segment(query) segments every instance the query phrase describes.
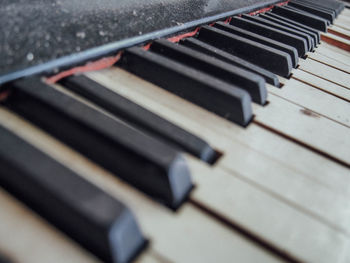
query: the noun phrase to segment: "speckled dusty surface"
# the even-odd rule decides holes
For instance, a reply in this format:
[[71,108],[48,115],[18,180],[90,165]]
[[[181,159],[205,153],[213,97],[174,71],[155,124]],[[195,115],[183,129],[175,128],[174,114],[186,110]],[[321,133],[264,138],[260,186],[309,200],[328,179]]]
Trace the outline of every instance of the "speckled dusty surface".
[[112,42],[180,24],[207,16],[248,6],[255,3],[266,2],[257,0],[164,0],[52,0],[2,0],[0,6],[0,76],[67,55]]

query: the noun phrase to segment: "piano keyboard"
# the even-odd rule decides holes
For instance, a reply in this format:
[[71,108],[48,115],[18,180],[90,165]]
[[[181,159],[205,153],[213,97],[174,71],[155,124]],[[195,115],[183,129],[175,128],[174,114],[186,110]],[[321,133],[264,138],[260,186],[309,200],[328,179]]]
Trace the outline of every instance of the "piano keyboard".
[[34,75],[7,83],[0,88],[0,263],[35,262],[293,262],[350,262],[349,242],[350,194],[350,11],[342,1],[291,0],[254,12],[231,17],[174,37],[158,39],[114,53],[114,65],[98,70],[69,69],[54,76]]

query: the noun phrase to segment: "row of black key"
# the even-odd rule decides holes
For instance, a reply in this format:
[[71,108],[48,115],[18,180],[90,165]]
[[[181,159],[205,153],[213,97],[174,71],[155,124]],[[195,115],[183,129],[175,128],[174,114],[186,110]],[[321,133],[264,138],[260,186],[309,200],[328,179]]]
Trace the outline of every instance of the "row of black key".
[[177,149],[143,132],[119,119],[111,117],[44,83],[40,79],[34,78],[17,81],[13,84],[11,94],[5,102],[5,106],[29,120],[100,165],[150,195],[161,200],[167,205],[175,208],[181,203],[192,186],[190,175],[181,152]]
[[[265,82],[279,87],[277,75],[289,76],[292,68],[297,66],[299,57],[304,57],[307,52],[313,50],[320,40],[320,34],[341,10],[341,5],[326,7],[327,0],[302,2],[295,0],[286,7],[276,7],[272,11],[257,17],[244,16],[232,18],[230,25],[220,22],[211,27],[204,25],[196,37],[182,40],[178,45],[165,40],[156,40],[148,51],[136,47],[126,50],[118,65],[182,97],[243,126],[247,126],[252,118],[251,100],[264,106],[267,98]],[[107,115],[63,92],[44,83],[38,77],[15,82],[11,88],[11,93],[4,105],[37,125],[129,183],[172,208],[177,208],[187,196],[192,187],[191,176],[180,151],[186,151],[207,162],[212,162],[217,154],[206,142],[163,119],[93,81],[83,76],[75,76],[62,80],[61,85],[96,104],[114,117]],[[0,185],[27,204],[96,255],[105,261],[122,262],[130,260],[146,242],[129,210],[121,203],[7,130],[0,127],[0,139],[1,143],[0,156],[1,167],[6,167],[6,173],[0,172]],[[105,220],[98,220],[103,215]],[[54,168],[55,173],[49,173]]]
[[[74,76],[64,80],[63,84],[109,111],[108,115],[92,107],[61,90],[45,84],[40,78],[34,77],[12,83],[9,88],[10,94],[1,104],[27,119],[119,177],[169,207],[175,209],[185,200],[193,186],[188,167],[182,155],[181,148],[206,161],[210,162],[217,153],[204,141],[119,95],[108,90],[97,83],[83,76]],[[97,256],[106,262],[129,262],[146,243],[132,214],[122,203],[91,184],[75,173],[9,131],[0,126],[0,187],[4,188]]]
[[274,74],[286,77],[290,76],[293,68],[297,68],[299,57],[304,58],[308,52],[313,51],[320,42],[320,31],[325,31],[330,21],[318,16],[320,7],[314,3],[315,13],[311,7],[301,9],[299,1],[296,5],[277,6],[270,12],[256,16],[243,15],[239,17],[233,17],[229,24],[218,22],[210,26],[203,26],[195,37],[182,40],[179,44],[171,43],[165,40],[154,41],[148,51],[135,47],[125,51],[122,59],[117,65],[169,91],[206,109],[243,126],[248,125],[253,115],[249,97],[252,101],[262,105],[266,103],[267,93],[264,81],[279,87],[278,79]]

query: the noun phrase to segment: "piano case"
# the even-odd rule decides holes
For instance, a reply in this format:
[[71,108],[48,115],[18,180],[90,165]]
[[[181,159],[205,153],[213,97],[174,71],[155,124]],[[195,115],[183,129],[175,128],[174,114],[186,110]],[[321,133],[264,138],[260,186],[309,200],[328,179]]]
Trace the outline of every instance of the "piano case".
[[1,37],[0,50],[0,85],[25,76],[41,73],[51,73],[80,64],[87,61],[112,54],[121,49],[144,43],[151,40],[189,30],[201,25],[220,20],[241,13],[245,13],[269,6],[282,1],[270,0],[176,0],[120,0],[116,1],[106,0],[95,1],[91,0],[54,0],[50,1],[42,0],[4,0],[0,6]]

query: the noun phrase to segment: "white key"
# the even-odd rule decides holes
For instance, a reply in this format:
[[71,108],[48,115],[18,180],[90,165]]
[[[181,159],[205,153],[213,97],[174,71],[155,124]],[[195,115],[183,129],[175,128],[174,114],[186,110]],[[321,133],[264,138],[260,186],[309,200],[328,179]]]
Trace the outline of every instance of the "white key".
[[348,19],[343,16],[338,16],[338,18],[334,21],[334,25],[341,28],[345,30],[350,30],[350,23]]
[[350,40],[348,40],[339,36],[329,33],[322,33],[321,37],[322,41],[329,43],[339,48],[349,52],[350,50]]
[[347,10],[345,9],[342,13],[338,15],[337,20],[336,18],[335,22],[341,20],[345,21],[350,23],[350,17],[346,16]]
[[[308,56],[309,60],[310,58],[312,59],[327,65],[332,67],[336,69],[344,72],[348,74],[350,74],[350,65],[348,65],[342,62],[340,62],[334,59],[321,54],[316,52],[314,53],[310,53]],[[350,63],[350,53],[348,59]]]
[[349,52],[346,51],[335,46],[329,44],[325,42],[321,42],[323,43],[314,51],[317,53],[321,53],[324,55],[337,60],[348,65],[350,65],[349,56]]
[[[317,113],[340,123],[350,128],[350,104],[346,101],[340,99],[299,81],[295,79],[289,79],[282,89],[276,88],[268,84],[268,91],[272,94],[276,95],[303,107],[311,110]],[[329,107],[330,104],[333,107]]]
[[350,102],[350,90],[348,89],[326,80],[313,75],[307,72],[301,70],[297,70],[293,73],[292,78],[300,81],[320,90],[324,91],[337,97],[343,99],[348,102]]
[[270,93],[269,99],[270,103],[266,108],[258,107],[254,107],[254,111],[256,115],[256,120],[295,139],[304,143],[343,162],[348,165],[350,165],[350,137],[350,130],[346,127],[321,116],[311,111],[297,105],[288,102]]
[[330,67],[328,66],[313,60],[309,59],[310,60],[303,60],[305,61],[300,60],[299,64],[300,66],[299,68],[304,71],[308,72],[312,74],[320,77],[324,79],[332,82],[344,87],[348,89],[350,89],[350,75],[346,73]]

